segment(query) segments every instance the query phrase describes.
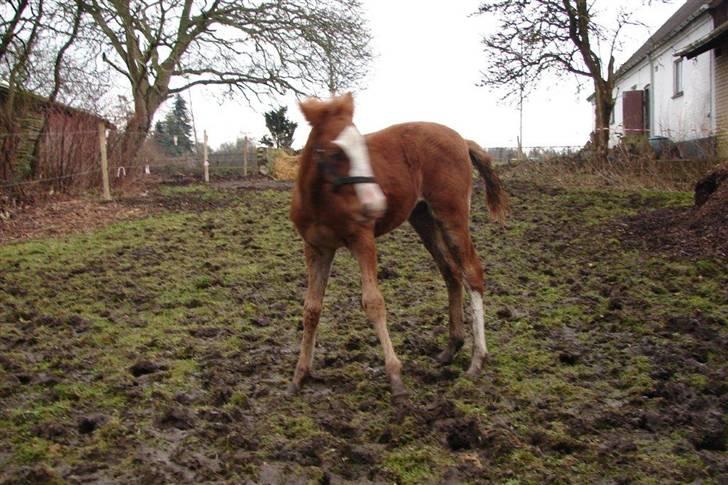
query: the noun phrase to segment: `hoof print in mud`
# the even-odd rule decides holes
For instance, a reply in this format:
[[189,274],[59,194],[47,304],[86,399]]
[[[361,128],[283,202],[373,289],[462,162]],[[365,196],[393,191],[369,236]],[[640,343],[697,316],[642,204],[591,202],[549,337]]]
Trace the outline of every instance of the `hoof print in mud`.
[[559,353],[558,359],[562,364],[570,366],[576,365],[579,361],[582,355],[578,352],[568,351],[563,351]]
[[195,417],[194,413],[186,408],[180,407],[174,407],[166,410],[157,418],[156,423],[160,428],[175,428],[181,430],[188,430],[195,427]]
[[696,448],[701,450],[726,451],[728,442],[728,425],[720,412],[715,412],[705,415],[698,419],[694,429],[689,438]]
[[157,363],[149,360],[141,360],[133,364],[129,369],[130,373],[135,377],[140,377],[146,375],[155,373],[162,370],[166,370],[166,366]]
[[444,433],[444,442],[449,449],[454,451],[467,450],[478,448],[482,441],[482,434],[479,424],[475,418],[470,417],[468,418],[459,418],[447,419],[437,423],[438,429]]
[[94,415],[85,416],[79,419],[77,428],[80,434],[91,434],[97,429],[108,421],[108,417],[100,414],[92,414]]

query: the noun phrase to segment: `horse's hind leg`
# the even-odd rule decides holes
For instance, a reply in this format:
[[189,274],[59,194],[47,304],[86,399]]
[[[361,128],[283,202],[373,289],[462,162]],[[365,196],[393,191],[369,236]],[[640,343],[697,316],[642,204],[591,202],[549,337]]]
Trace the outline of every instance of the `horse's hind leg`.
[[385,364],[385,369],[389,378],[393,399],[403,398],[407,394],[401,379],[401,363],[395,353],[387,328],[385,303],[377,284],[376,251],[373,232],[366,232],[361,234],[349,244],[349,248],[358,261],[361,273],[362,291],[362,305],[369,321],[374,327],[383,349]]
[[450,364],[464,342],[463,309],[463,296],[462,273],[452,259],[447,246],[443,238],[442,232],[425,202],[420,202],[415,208],[410,216],[409,221],[420,237],[425,247],[432,256],[438,267],[447,285],[449,305],[449,340],[447,348],[439,354],[438,361],[444,364]]
[[487,349],[484,330],[484,308],[483,304],[484,282],[484,276],[482,266],[471,239],[468,224],[469,212],[466,201],[464,206],[460,207],[451,200],[443,207],[438,208],[433,203],[432,210],[435,218],[442,231],[443,237],[453,260],[462,272],[465,285],[470,294],[472,311],[473,351],[471,365],[466,373],[471,376],[475,376],[480,373],[487,355]]
[[471,297],[473,344],[472,362],[466,374],[474,377],[480,373],[487,355],[487,348],[484,329],[484,307],[483,302],[484,286],[484,276],[481,263],[471,240],[467,224],[463,225],[455,225],[449,229],[446,222],[444,233],[446,241],[455,259],[461,262],[465,283]]
[[320,250],[307,244],[304,250],[308,273],[308,286],[304,304],[303,333],[299,358],[294,374],[293,380],[289,387],[289,393],[294,394],[299,390],[305,378],[310,375],[312,367],[316,330],[319,322],[323,299],[334,255],[334,250]]

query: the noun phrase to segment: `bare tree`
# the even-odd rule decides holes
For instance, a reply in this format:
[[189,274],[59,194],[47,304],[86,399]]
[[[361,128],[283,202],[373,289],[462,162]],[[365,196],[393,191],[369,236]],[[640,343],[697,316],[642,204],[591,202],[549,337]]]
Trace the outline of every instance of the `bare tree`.
[[92,106],[97,93],[108,85],[108,77],[97,69],[92,51],[94,46],[88,42],[94,33],[87,19],[82,15],[81,4],[76,0],[12,0],[0,5],[0,78],[10,92],[19,88],[26,92],[46,97],[52,101],[57,100],[78,105]]
[[317,19],[316,34],[310,39],[320,47],[314,52],[319,58],[318,62],[325,67],[323,74],[322,84],[326,86],[331,97],[340,94],[343,90],[357,87],[366,74],[372,57],[369,47],[371,36],[367,30],[363,28],[360,18],[355,12],[345,11],[334,11],[331,18],[324,17]]
[[134,114],[127,125],[122,145],[125,159],[133,159],[151,126],[153,116],[161,104],[171,96],[198,85],[215,85],[225,87],[230,94],[238,94],[247,99],[274,92],[281,94],[289,90],[299,93],[311,92],[320,84],[327,67],[323,63],[326,47],[331,45],[342,57],[336,65],[337,72],[351,66],[347,61],[368,56],[367,46],[369,34],[361,18],[359,1],[353,0],[286,0],[243,2],[236,0],[181,1],[169,0],[81,0],[103,34],[106,45],[103,54],[104,61],[114,70],[124,76],[130,85],[134,106]]
[[3,94],[0,113],[0,128],[2,147],[0,162],[0,174],[3,179],[8,179],[15,175],[18,140],[16,136],[19,130],[18,114],[23,104],[23,92],[20,88],[30,76],[30,60],[31,54],[38,40],[42,18],[44,14],[44,1],[32,2],[28,0],[14,0],[0,7],[0,24],[4,31],[0,40],[0,77],[5,85],[5,93]]
[[38,39],[41,24],[40,20],[44,14],[44,1],[32,2],[28,0],[17,0],[9,2],[0,9],[0,25],[4,31],[0,40],[0,77],[7,86],[7,92],[3,105],[3,117],[9,119],[13,116],[13,109],[17,93],[17,87],[23,84],[29,76],[30,66],[29,59]]
[[29,6],[29,0],[10,0],[0,11],[0,27],[2,27],[3,33],[0,39],[0,60],[4,61],[12,45],[16,40],[19,33],[23,29],[23,25],[27,20],[24,15]]
[[486,0],[481,3],[478,14],[497,14],[499,21],[499,26],[495,33],[484,38],[483,43],[490,67],[483,75],[481,85],[503,89],[505,98],[521,96],[538,82],[544,74],[549,73],[561,76],[570,74],[591,81],[594,90],[595,118],[595,130],[592,141],[597,159],[606,160],[609,136],[609,122],[614,106],[613,91],[615,83],[615,51],[619,48],[620,34],[625,26],[640,24],[633,17],[632,13],[624,8],[618,9],[612,22],[602,18],[596,8],[597,0]]
[[33,67],[32,74],[25,87],[31,91],[46,97],[51,101],[57,101],[96,113],[100,113],[105,105],[100,104],[112,85],[108,66],[101,64],[98,58],[98,34],[92,18],[85,14],[82,3],[78,0],[44,0],[48,6],[46,15],[42,22],[42,33],[31,57]]
[[20,176],[37,176],[40,141],[47,128],[48,117],[41,114],[40,106],[52,106],[55,101],[73,102],[76,106],[92,107],[107,77],[94,68],[93,59],[78,41],[82,37],[86,39],[90,31],[77,1],[49,0],[12,0],[0,5],[0,25],[2,32],[0,43],[0,79],[3,84],[4,94],[0,103],[0,130],[3,134],[0,164],[0,176],[5,179]]
[[[64,40],[57,50],[52,63],[52,75],[53,79],[51,91],[48,95],[49,104],[55,103],[63,86],[63,68],[65,55],[71,47],[77,40],[81,25],[82,12],[79,4],[76,2],[69,5],[61,5],[59,10],[64,16],[68,16],[72,19],[70,23],[70,31],[64,36]],[[46,116],[43,121],[40,131],[33,144],[30,166],[31,177],[35,177],[38,173],[39,153],[43,134],[47,132],[49,122],[49,118]]]

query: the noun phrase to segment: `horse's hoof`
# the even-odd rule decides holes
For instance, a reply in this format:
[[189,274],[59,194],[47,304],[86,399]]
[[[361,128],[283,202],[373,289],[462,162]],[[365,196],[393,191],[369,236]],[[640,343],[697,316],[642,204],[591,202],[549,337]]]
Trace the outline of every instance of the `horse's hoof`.
[[477,378],[481,373],[485,363],[489,355],[487,354],[483,356],[479,360],[471,362],[470,368],[466,371],[465,376],[471,379]]
[[436,359],[440,364],[444,365],[448,365],[452,363],[456,355],[462,347],[464,343],[463,339],[459,338],[452,338],[452,337],[446,348],[438,355]]
[[302,382],[307,383],[321,383],[325,382],[324,378],[320,377],[318,374],[313,372],[314,371],[309,371],[305,376]]
[[481,368],[479,367],[475,367],[471,366],[465,373],[464,375],[467,379],[471,380],[475,380],[479,376],[481,372]]
[[390,382],[391,388],[391,398],[394,403],[398,404],[404,401],[405,403],[408,399],[409,395],[401,380],[397,377]]
[[451,364],[454,358],[454,354],[448,349],[447,349],[443,351],[436,357],[437,362],[442,365],[447,365]]
[[301,386],[302,385],[292,382],[288,385],[286,393],[289,397],[292,397],[296,395],[300,392]]
[[409,393],[403,388],[396,392],[392,392],[391,399],[392,403],[397,407],[401,407],[409,404]]

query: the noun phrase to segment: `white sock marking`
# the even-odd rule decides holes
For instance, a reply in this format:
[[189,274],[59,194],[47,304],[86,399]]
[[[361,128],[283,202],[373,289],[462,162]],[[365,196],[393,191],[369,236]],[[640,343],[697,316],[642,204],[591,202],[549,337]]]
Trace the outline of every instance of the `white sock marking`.
[[471,302],[473,316],[472,321],[474,348],[474,355],[484,356],[487,352],[484,330],[484,308],[482,295],[476,291],[470,290]]
[[[368,151],[364,137],[360,133],[353,125],[348,125],[339,135],[333,143],[341,147],[347,155],[351,162],[349,176],[374,177],[369,158]],[[383,212],[386,208],[386,199],[379,185],[375,183],[361,183],[353,185],[360,201],[363,205],[376,212]]]

